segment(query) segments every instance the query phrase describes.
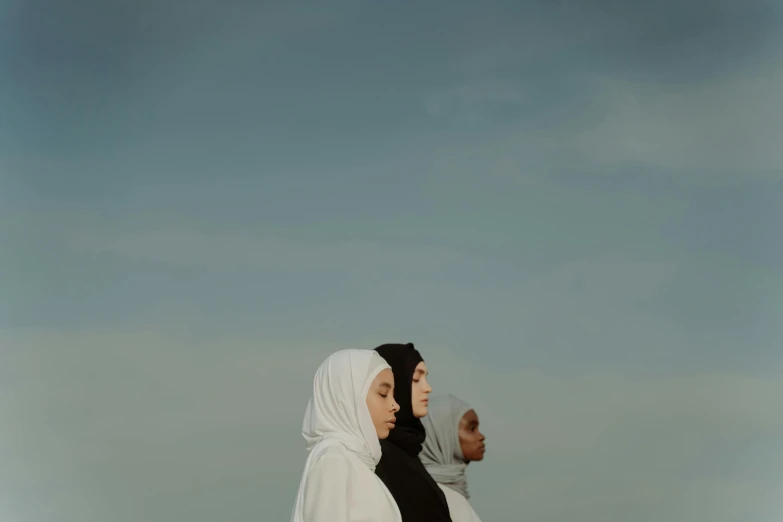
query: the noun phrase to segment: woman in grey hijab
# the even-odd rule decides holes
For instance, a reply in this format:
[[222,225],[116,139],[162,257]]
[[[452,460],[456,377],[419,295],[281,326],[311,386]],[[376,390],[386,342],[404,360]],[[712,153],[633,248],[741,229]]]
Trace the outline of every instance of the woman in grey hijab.
[[470,504],[465,471],[469,462],[482,460],[485,452],[485,437],[479,430],[479,422],[477,414],[468,404],[450,395],[430,395],[428,415],[421,419],[426,431],[426,437],[419,457],[427,470],[445,494],[451,516],[453,522],[482,522]]

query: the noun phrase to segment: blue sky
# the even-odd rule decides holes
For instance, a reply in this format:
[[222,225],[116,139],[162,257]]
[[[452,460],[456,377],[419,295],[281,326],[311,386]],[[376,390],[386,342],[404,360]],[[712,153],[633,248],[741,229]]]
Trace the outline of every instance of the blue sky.
[[469,470],[475,505],[484,519],[549,521],[766,522],[780,516],[782,403],[783,217],[783,4],[771,1],[609,2],[269,2],[253,7],[240,2],[24,2],[3,0],[0,7],[0,408],[6,428],[0,439],[0,517],[8,522],[286,520],[305,458],[299,431],[310,379],[319,361],[333,350],[413,340],[429,362],[436,387],[475,404],[490,439],[487,460]]

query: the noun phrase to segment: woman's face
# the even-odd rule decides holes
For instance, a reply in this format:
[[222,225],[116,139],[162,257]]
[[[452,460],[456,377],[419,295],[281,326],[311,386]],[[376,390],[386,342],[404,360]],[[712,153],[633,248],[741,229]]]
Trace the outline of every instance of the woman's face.
[[412,387],[411,394],[413,415],[417,418],[422,418],[428,414],[428,397],[432,390],[427,380],[428,370],[424,362],[422,361],[416,366],[412,380]]
[[386,439],[395,425],[395,414],[399,409],[399,405],[395,402],[393,393],[394,389],[394,377],[391,369],[386,368],[377,375],[371,384],[367,395],[366,402],[371,417],[378,437],[380,439]]
[[469,410],[462,418],[459,425],[459,439],[462,452],[466,461],[480,461],[484,458],[485,448],[485,437],[479,430],[479,420],[477,415],[474,410]]

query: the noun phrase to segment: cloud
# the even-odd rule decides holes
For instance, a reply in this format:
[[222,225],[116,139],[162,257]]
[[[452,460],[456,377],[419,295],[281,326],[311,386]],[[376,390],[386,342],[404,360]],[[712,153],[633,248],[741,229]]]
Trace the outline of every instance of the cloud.
[[[233,520],[288,517],[305,455],[299,435],[301,418],[315,366],[330,352],[347,347],[370,348],[385,339],[279,340],[261,337],[186,338],[139,330],[134,332],[97,332],[3,333],[0,409],[5,420],[0,440],[3,490],[9,493],[6,509],[21,520],[79,522],[147,520],[157,522],[188,514],[193,522],[213,521],[218,513]],[[609,371],[573,374],[506,367],[502,370],[464,359],[446,346],[420,345],[432,370],[434,387],[460,395],[476,408],[488,437],[488,459],[468,470],[476,507],[485,519],[569,519],[582,512],[584,521],[667,520],[674,522],[726,521],[741,508],[745,520],[763,522],[781,505],[771,493],[780,483],[781,404],[783,375],[764,377],[737,373],[649,375]],[[754,447],[769,452],[762,466],[752,468]]]
[[669,0],[653,3],[604,0],[578,2],[562,1],[483,5],[474,12],[472,23],[463,29],[464,38],[474,44],[458,69],[465,73],[498,75],[532,83],[547,82],[554,78],[571,78],[589,73],[638,82],[674,85],[705,83],[748,68],[758,68],[760,60],[776,55],[781,43],[780,30],[783,14],[778,3],[767,0],[754,0],[741,4],[726,0],[710,1],[696,0],[686,4]]
[[512,86],[502,82],[488,82],[482,83],[460,85],[447,90],[433,93],[426,103],[427,112],[433,115],[439,115],[444,114],[452,116],[458,114],[469,114],[474,111],[479,113],[491,110],[496,112],[513,110],[514,106],[518,106],[524,102],[524,95]]
[[760,177],[783,178],[783,153],[777,144],[783,141],[783,109],[776,100],[783,87],[783,68],[778,68],[768,75],[756,77],[737,77],[725,82],[664,92],[628,84],[607,85],[606,96],[614,100],[603,120],[593,128],[575,135],[571,144],[591,165],[608,165],[631,162],[656,165],[688,175],[693,174],[703,178],[735,176],[737,182]]
[[350,271],[357,273],[376,272],[391,268],[413,270],[419,272],[433,272],[462,258],[460,252],[443,247],[411,245],[402,247],[365,240],[333,241],[298,241],[271,234],[253,234],[224,231],[203,232],[191,227],[169,227],[117,234],[111,234],[75,231],[66,240],[71,248],[80,252],[103,252],[122,258],[159,263],[207,268],[211,270],[230,271],[240,268],[303,271],[331,270]]
[[[441,147],[434,152],[435,164],[442,171],[456,171],[468,168],[497,178],[526,183],[542,183],[549,174],[565,171],[575,171],[588,175],[595,171],[618,173],[643,167],[670,173],[682,183],[701,185],[734,184],[763,180],[783,180],[783,153],[777,144],[783,141],[783,110],[777,101],[778,93],[783,90],[783,68],[777,66],[764,76],[736,76],[718,82],[673,88],[598,77],[588,78],[591,94],[587,100],[588,106],[575,113],[573,121],[564,120],[553,129],[542,121],[539,128],[522,119],[511,131],[505,125],[501,133],[484,136],[474,135],[468,143],[456,143]],[[586,120],[582,118],[588,112],[593,115]]]
[[[679,248],[661,239],[661,229],[669,226],[671,210],[654,199],[620,198],[600,192],[595,197],[557,191],[514,202],[543,221],[519,225],[513,245],[501,237],[504,249],[491,256],[482,244],[441,235],[439,244],[425,246],[415,241],[378,241],[371,235],[353,235],[354,239],[317,238],[231,228],[186,226],[76,227],[64,233],[66,248],[61,256],[71,264],[58,273],[69,285],[58,287],[36,281],[38,293],[15,307],[13,324],[77,324],[85,327],[110,317],[113,324],[153,323],[166,328],[284,332],[292,328],[317,336],[322,331],[401,331],[410,336],[453,341],[463,353],[470,354],[475,342],[496,343],[496,364],[517,364],[522,360],[539,367],[627,367],[709,369],[750,368],[775,358],[774,339],[779,330],[769,307],[776,297],[776,271],[729,260],[715,259],[710,252]],[[77,304],[89,312],[64,312],[62,308]],[[747,357],[740,356],[733,346],[744,341]],[[473,224],[455,219],[452,224],[457,231]],[[516,346],[514,351],[501,350],[500,346]]]
[[[654,167],[692,185],[736,184],[762,180],[780,180],[783,176],[783,154],[777,144],[783,141],[783,110],[776,94],[783,89],[783,65],[780,60],[783,13],[773,2],[758,0],[745,4],[710,2],[638,4],[601,1],[583,3],[553,2],[517,6],[512,13],[489,10],[470,30],[487,34],[471,49],[454,59],[455,81],[438,95],[424,103],[437,108],[436,116],[463,116],[469,106],[471,117],[461,135],[435,151],[436,164],[444,170],[466,169],[529,184],[565,170],[585,173],[617,172]],[[480,85],[503,86],[503,107],[474,95],[455,95],[464,91],[472,93]],[[493,127],[474,125],[492,118]]]

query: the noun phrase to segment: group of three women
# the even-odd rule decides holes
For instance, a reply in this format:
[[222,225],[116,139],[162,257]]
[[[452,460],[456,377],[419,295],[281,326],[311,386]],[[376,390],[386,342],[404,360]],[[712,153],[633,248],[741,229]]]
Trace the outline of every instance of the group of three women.
[[482,460],[484,453],[484,436],[479,432],[477,415],[467,404],[452,396],[430,396],[432,390],[427,381],[428,369],[421,356],[412,344],[385,344],[373,350],[343,350],[330,355],[316,371],[312,396],[307,406],[302,431],[307,446],[308,454],[293,513],[292,522],[481,522],[468,502],[465,468],[470,461]]

